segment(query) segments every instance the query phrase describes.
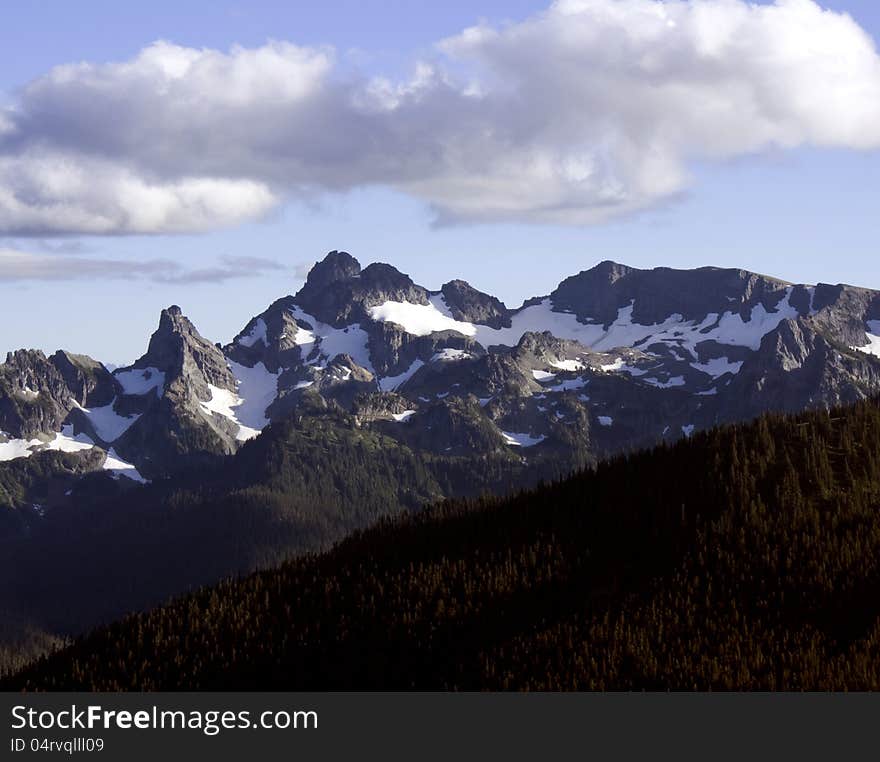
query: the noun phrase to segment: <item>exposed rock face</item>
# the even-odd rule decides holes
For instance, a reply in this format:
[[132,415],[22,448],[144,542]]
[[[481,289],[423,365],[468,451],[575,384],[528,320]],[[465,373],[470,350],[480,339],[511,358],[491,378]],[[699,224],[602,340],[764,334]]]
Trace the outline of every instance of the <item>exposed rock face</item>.
[[231,391],[236,389],[235,379],[227,366],[227,361],[222,351],[202,337],[178,306],[172,306],[162,311],[158,328],[151,338],[147,352],[130,367],[134,369],[156,368],[165,374],[166,395],[185,395],[193,394],[203,400],[211,398],[208,384]]
[[757,354],[744,363],[743,370],[728,387],[725,420],[745,419],[756,416],[767,410],[794,412],[819,405],[830,406],[853,402],[878,393],[880,386],[880,363],[864,359],[856,353],[841,350],[833,345],[807,321],[785,320],[774,333],[766,336]]
[[291,311],[295,307],[293,297],[288,296],[274,302],[265,312],[249,321],[243,330],[223,351],[230,360],[252,368],[260,361],[271,372],[298,364],[306,359],[302,349],[310,350],[306,328],[300,326]]
[[79,407],[108,405],[115,395],[115,382],[104,366],[89,357],[59,351],[47,359],[41,351],[18,350],[7,354],[6,362],[0,366],[0,430],[12,438],[29,439],[58,431],[72,410]]
[[365,327],[369,340],[368,346],[372,365],[379,376],[396,376],[403,373],[418,361],[426,363],[439,352],[445,349],[452,349],[478,356],[485,353],[485,349],[471,339],[459,333],[448,331],[437,332],[424,336],[413,335],[393,323],[379,323],[370,321]]
[[100,363],[85,355],[79,355],[59,350],[48,359],[57,368],[72,396],[80,406],[88,408],[105,406],[111,403],[117,392],[116,384],[110,372]]
[[876,291],[848,286],[820,284],[816,287],[813,308],[814,314],[811,321],[817,330],[841,342],[846,346],[863,346],[866,342],[866,322],[880,319],[880,295]]
[[0,430],[12,437],[29,439],[42,432],[55,430],[65,418],[72,406],[71,394],[62,376],[54,365],[39,351],[18,350],[7,354],[6,362],[0,368]]
[[509,327],[511,323],[510,316],[511,312],[499,299],[479,291],[463,280],[453,280],[443,285],[441,291],[445,301],[453,317],[457,320],[483,324],[496,328]]
[[176,470],[193,458],[205,455],[233,453],[236,448],[237,427],[227,418],[207,410],[204,405],[223,392],[237,393],[238,384],[222,351],[202,337],[177,305],[162,311],[158,327],[150,340],[147,352],[129,368],[119,369],[115,374],[117,380],[139,371],[163,374],[163,382],[138,395],[139,389],[123,388],[123,399],[116,404],[117,412],[141,416],[114,443],[117,450],[125,457],[139,464],[142,474],[150,477]]
[[733,310],[746,319],[756,305],[761,304],[768,310],[775,309],[785,294],[786,282],[736,269],[704,268],[693,270],[677,270],[666,268],[639,270],[607,261],[563,281],[550,296],[556,310],[573,312],[580,319],[590,319],[606,324],[613,322],[621,309],[633,306],[633,321],[645,325],[662,322],[676,313],[687,320],[702,322],[708,315]]

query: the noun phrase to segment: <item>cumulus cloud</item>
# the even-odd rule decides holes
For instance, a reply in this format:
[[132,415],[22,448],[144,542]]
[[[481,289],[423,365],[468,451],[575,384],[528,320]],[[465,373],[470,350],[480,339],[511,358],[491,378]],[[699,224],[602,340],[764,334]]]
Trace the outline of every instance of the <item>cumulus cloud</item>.
[[262,217],[288,199],[381,184],[423,199],[443,222],[517,220],[586,225],[655,205],[689,188],[691,164],[807,145],[870,150],[880,148],[880,59],[873,41],[848,15],[824,10],[812,0],[780,0],[765,6],[734,0],[559,0],[542,13],[503,28],[479,25],[438,43],[434,60],[417,64],[404,82],[341,72],[331,49],[272,42],[258,49],[196,50],[158,41],[125,63],[61,65],[23,88],[15,103],[0,113],[0,232],[19,235],[150,233],[200,231]]
[[220,257],[217,264],[209,267],[188,269],[174,261],[166,259],[155,259],[141,262],[98,257],[56,255],[40,253],[24,252],[12,249],[0,249],[0,282],[96,280],[147,280],[160,283],[219,283],[235,279],[254,277],[273,271],[284,270],[283,266],[271,260],[255,257]]

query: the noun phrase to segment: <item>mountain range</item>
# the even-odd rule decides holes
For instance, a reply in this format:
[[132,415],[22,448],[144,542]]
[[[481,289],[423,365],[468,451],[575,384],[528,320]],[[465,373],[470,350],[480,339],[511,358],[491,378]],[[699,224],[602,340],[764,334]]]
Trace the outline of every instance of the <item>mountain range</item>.
[[607,261],[566,279],[553,292],[513,308],[459,280],[432,292],[385,263],[362,268],[348,253],[332,252],[312,268],[303,287],[254,316],[227,345],[208,342],[177,306],[163,310],[145,353],[131,366],[113,369],[83,355],[22,350],[10,353],[0,370],[0,669],[18,668],[60,641],[132,612],[148,610],[181,593],[330,547],[358,530],[447,500],[510,493],[555,481],[624,453],[665,445],[769,412],[797,412],[858,402],[880,394],[880,292],[844,285],[795,285],[747,271],[715,268],[638,270]]
[[0,492],[0,504],[42,512],[62,506],[80,475],[100,470],[135,483],[162,479],[219,455],[230,455],[272,423],[330,407],[346,412],[354,426],[374,429],[414,449],[439,455],[477,457],[501,451],[525,460],[574,467],[612,454],[675,439],[720,424],[752,418],[766,411],[794,411],[860,400],[880,390],[880,292],[843,285],[795,285],[739,269],[639,270],[607,261],[566,279],[549,295],[528,300],[517,310],[457,279],[431,292],[387,263],[363,267],[347,253],[333,251],[313,267],[298,293],[280,298],[254,318],[226,346],[208,342],[176,305],[163,310],[146,352],[132,366],[111,370],[94,359],[60,350],[49,357],[34,349],[11,352],[0,369],[0,462],[70,456],[41,467],[45,477],[15,494]]

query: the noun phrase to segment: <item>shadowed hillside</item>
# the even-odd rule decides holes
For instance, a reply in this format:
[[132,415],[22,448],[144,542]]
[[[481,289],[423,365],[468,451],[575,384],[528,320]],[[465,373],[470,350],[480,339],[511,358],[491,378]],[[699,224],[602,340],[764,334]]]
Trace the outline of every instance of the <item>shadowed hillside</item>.
[[478,689],[880,689],[880,401],[874,400],[836,411],[764,418],[752,424],[710,431],[675,445],[616,459],[578,476],[509,498],[453,503],[421,514],[391,520],[347,540],[332,551],[211,588],[101,630],[4,682],[6,689]]

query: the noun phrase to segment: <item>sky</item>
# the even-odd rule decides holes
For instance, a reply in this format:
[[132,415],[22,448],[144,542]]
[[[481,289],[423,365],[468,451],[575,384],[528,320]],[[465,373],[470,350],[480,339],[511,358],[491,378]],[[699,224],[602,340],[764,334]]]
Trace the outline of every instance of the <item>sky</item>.
[[297,291],[310,264],[332,249],[348,250],[362,262],[388,261],[430,289],[460,277],[516,306],[529,297],[549,293],[561,279],[608,258],[637,267],[738,266],[798,282],[846,282],[880,289],[877,212],[880,190],[880,4],[866,0],[785,0],[750,5],[739,0],[473,0],[445,3],[392,0],[119,2],[0,2],[0,353],[21,347],[82,352],[116,365],[131,362],[144,351],[163,307],[178,303],[208,339],[226,342],[275,298]]

